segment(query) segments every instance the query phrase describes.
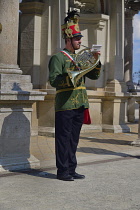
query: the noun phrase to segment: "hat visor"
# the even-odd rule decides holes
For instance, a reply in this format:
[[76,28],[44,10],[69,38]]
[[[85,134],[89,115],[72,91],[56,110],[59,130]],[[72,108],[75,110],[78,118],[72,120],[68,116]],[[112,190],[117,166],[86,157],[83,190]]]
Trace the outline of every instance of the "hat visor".
[[78,34],[73,34],[73,37],[82,37],[84,36],[80,33],[76,33]]
[[63,37],[65,39],[69,38],[78,37],[82,38],[84,36],[81,34],[74,34],[70,37],[68,37],[65,33]]

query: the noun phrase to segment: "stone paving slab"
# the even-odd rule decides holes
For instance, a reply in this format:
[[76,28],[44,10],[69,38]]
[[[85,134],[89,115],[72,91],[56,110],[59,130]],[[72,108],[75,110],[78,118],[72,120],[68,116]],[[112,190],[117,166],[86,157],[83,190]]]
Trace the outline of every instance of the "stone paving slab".
[[41,163],[41,168],[27,171],[0,173],[0,181],[1,185],[0,196],[0,210],[31,210],[35,209],[42,210],[63,210],[61,209],[72,210],[140,210],[140,184],[139,175],[140,147],[131,146],[131,142],[137,139],[138,135],[137,130],[139,125],[135,124],[129,124],[131,127],[131,133],[125,133],[119,134],[95,132],[89,133],[82,133],[80,139],[77,151],[78,166],[77,171],[78,173],[85,174],[86,178],[85,180],[74,180],[74,182],[64,182],[56,179],[55,156],[55,149],[54,138],[50,137],[38,136],[38,138],[33,137],[31,144],[31,152]]
[[[79,164],[81,163],[97,161],[103,159],[107,159],[118,158],[127,156],[132,155],[139,155],[140,148],[139,147],[131,146],[131,142],[132,142],[138,138],[138,126],[137,122],[132,124],[128,124],[128,125],[131,129],[131,133],[105,133],[101,132],[81,133],[79,144],[77,150],[77,159]],[[55,165],[55,142],[53,137],[42,136],[38,136],[31,139],[31,145],[30,149],[32,154],[33,155],[38,159],[40,160],[41,166],[42,167],[54,167]]]
[[123,157],[118,160],[111,160],[101,161],[96,164],[95,163],[82,165],[78,165],[77,172],[83,174],[87,177],[83,180],[75,180],[72,182],[66,182],[56,179],[56,170],[45,170],[41,172],[39,171],[12,173],[11,175],[0,177],[1,184],[0,197],[0,209],[3,210],[72,210],[140,210],[140,190],[139,167],[139,158],[127,157]]

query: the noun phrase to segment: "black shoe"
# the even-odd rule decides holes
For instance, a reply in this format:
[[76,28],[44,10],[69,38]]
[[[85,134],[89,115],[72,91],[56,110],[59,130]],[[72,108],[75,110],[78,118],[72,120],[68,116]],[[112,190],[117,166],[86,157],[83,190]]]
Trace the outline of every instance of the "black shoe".
[[72,179],[85,179],[85,176],[77,173],[75,172],[76,173],[70,175],[74,178]]
[[65,181],[74,181],[74,179],[71,175],[67,174],[69,175],[57,175],[57,179]]

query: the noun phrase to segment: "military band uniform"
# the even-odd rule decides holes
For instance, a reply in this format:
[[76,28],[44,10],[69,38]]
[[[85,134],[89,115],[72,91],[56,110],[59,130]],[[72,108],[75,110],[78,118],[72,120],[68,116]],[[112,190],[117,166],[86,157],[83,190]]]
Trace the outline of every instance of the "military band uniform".
[[[73,175],[75,171],[77,165],[76,154],[77,147],[79,140],[80,131],[83,123],[84,114],[84,110],[89,107],[88,98],[85,85],[85,78],[87,77],[93,80],[98,79],[100,74],[101,65],[100,61],[96,67],[79,80],[77,85],[75,88],[73,85],[68,74],[69,71],[77,71],[76,67],[72,61],[62,52],[58,52],[58,53],[52,56],[49,63],[49,79],[51,86],[56,88],[55,105],[55,138],[56,156],[57,176],[64,176],[68,174]],[[75,54],[65,48],[64,50],[74,58]]]

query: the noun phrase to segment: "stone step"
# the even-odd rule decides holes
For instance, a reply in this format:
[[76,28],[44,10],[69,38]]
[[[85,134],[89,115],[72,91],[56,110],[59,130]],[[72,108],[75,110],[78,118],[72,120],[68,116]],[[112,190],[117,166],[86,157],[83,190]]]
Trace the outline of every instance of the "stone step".
[[31,76],[29,75],[25,75],[11,74],[0,74],[0,80],[3,81],[16,81],[17,83],[20,82],[25,82],[26,80],[27,84],[29,82],[30,84],[31,80]]

